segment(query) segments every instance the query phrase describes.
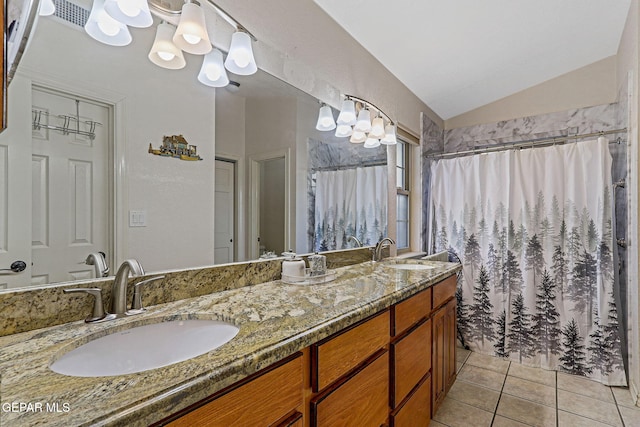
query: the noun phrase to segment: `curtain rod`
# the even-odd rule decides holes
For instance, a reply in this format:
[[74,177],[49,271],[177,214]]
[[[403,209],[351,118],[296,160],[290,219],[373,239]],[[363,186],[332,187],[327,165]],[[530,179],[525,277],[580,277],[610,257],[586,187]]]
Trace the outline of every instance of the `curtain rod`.
[[383,163],[382,161],[378,162],[364,163],[354,165],[333,166],[314,168],[310,169],[312,173],[330,171],[335,171],[362,168],[380,166],[386,166],[387,164],[386,159]]
[[[478,154],[492,152],[505,151],[511,149],[532,148],[538,146],[545,146],[554,145],[558,143],[565,143],[572,139],[576,140],[590,137],[614,134],[626,132],[628,128],[621,128],[612,130],[596,132],[586,134],[566,135],[562,135],[554,137],[550,137],[513,142],[461,151],[446,153],[436,153],[425,156],[428,159],[437,159],[461,156],[469,154]],[[621,143],[620,137],[609,143]]]

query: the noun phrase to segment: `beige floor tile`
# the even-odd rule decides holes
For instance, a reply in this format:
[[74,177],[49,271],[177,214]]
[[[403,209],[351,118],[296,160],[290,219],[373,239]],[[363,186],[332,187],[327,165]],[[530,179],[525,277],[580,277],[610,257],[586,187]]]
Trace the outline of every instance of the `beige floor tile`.
[[467,359],[466,364],[468,364],[480,367],[498,372],[502,374],[506,374],[509,367],[510,361],[501,359],[495,357],[478,353],[472,352]]
[[627,427],[636,426],[640,426],[640,408],[619,407],[624,423]]
[[533,426],[552,427],[556,427],[556,410],[553,408],[515,397],[505,394],[501,396],[496,414]]
[[623,406],[633,408],[637,408],[633,400],[630,392],[627,387],[610,387],[614,395],[616,402],[618,406]]
[[451,427],[467,427],[472,426],[477,427],[490,426],[493,418],[493,413],[481,410],[481,409],[456,401],[447,397],[442,404],[432,419],[436,421]]
[[615,426],[622,426],[618,410],[615,404],[606,402],[579,394],[573,393],[562,389],[558,389],[558,409],[562,410],[598,421],[607,424]]
[[469,350],[466,350],[460,347],[456,347],[456,358],[457,362],[464,363],[467,359],[471,353]]
[[529,425],[504,417],[497,415],[496,415],[493,422],[492,427],[528,427]]
[[563,411],[558,411],[558,426],[561,427],[609,427],[609,424],[604,424],[589,418],[587,418],[567,412]]
[[490,370],[467,364],[466,363],[458,375],[458,379],[469,382],[498,391],[502,389],[503,384],[505,377],[505,375]]
[[586,378],[574,375],[558,372],[557,377],[557,387],[560,389],[579,394],[611,403],[615,403],[610,387],[604,385],[598,382],[590,380]]
[[507,394],[555,408],[556,406],[556,389],[542,384],[512,376],[508,376],[504,386],[503,393]]
[[431,421],[430,419],[429,427],[447,427],[447,426],[436,421],[432,419]]
[[499,392],[467,382],[458,379],[451,388],[447,396],[449,398],[493,413],[496,409],[500,394]]
[[556,371],[550,371],[540,368],[532,368],[513,362],[509,368],[508,375],[540,383],[548,386],[555,387],[556,385]]

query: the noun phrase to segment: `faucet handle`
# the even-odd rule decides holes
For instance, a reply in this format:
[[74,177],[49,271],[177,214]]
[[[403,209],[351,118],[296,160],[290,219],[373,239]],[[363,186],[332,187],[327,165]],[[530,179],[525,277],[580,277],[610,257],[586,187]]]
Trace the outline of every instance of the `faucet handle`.
[[72,288],[70,289],[63,289],[63,292],[67,294],[70,293],[86,293],[90,295],[94,296],[94,304],[92,314],[85,319],[86,323],[98,322],[106,317],[104,310],[102,299],[101,288]]
[[131,310],[128,311],[128,314],[137,314],[141,312],[146,311],[145,310],[142,304],[141,293],[141,287],[151,282],[152,282],[164,279],[167,276],[162,275],[147,279],[134,284],[134,289]]

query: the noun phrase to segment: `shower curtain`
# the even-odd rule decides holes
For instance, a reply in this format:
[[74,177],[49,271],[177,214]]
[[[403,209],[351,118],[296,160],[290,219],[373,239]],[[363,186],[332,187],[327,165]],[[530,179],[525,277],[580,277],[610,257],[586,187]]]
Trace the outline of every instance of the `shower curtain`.
[[614,292],[611,157],[606,139],[523,150],[513,150],[438,161],[432,165],[431,245],[434,250],[453,250],[464,263],[458,295],[458,327],[467,345],[474,351],[506,358],[528,365],[585,376],[609,385],[626,385],[622,356],[618,314]]
[[383,165],[332,171],[316,171],[315,208],[314,212],[315,224],[314,251],[321,251],[350,248],[348,236],[356,236],[365,246],[374,244],[387,235],[387,165]]

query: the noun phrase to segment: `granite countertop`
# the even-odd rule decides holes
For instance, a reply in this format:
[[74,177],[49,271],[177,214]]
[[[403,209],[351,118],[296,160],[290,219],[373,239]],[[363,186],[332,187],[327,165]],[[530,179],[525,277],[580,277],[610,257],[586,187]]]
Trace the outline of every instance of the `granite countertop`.
[[[144,314],[97,324],[75,322],[12,335],[0,338],[0,424],[4,426],[146,425],[162,419],[271,364],[428,287],[457,272],[460,264],[407,260],[388,260],[380,263],[365,263],[336,269],[337,279],[328,283],[316,285],[291,285],[276,281],[235,289],[150,307]],[[72,377],[55,373],[47,367],[64,353],[91,340],[115,331],[172,319],[214,319],[232,322],[240,328],[238,335],[228,343],[206,354],[165,367],[134,374],[94,378]],[[402,270],[388,267],[395,262],[425,264],[435,268],[425,270]]]

